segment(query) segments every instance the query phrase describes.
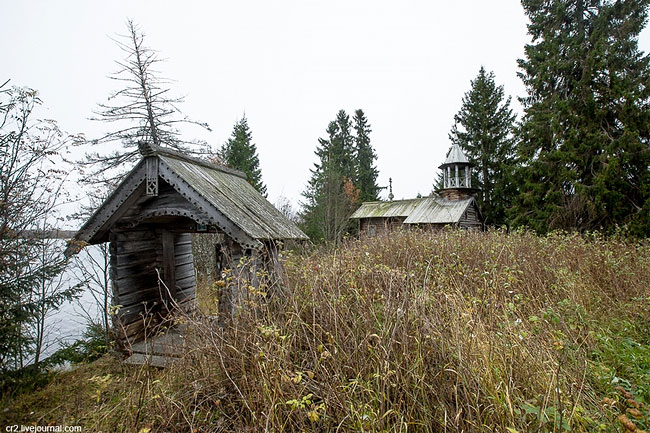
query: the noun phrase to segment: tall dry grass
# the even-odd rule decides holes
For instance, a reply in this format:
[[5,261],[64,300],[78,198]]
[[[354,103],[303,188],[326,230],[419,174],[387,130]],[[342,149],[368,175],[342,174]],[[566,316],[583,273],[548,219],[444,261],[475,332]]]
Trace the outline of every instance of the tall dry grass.
[[207,317],[180,317],[190,331],[186,356],[173,366],[161,371],[146,366],[129,368],[109,358],[62,375],[44,389],[14,401],[0,416],[21,413],[8,419],[81,425],[88,431],[163,432],[263,431],[328,432],[368,431],[377,432],[478,432],[625,431],[625,425],[649,429],[650,377],[650,246],[594,236],[555,234],[546,237],[517,233],[444,231],[440,233],[401,232],[361,241],[352,240],[334,251],[317,250],[307,254],[286,254],[286,279],[251,288],[246,281],[218,281],[199,294],[205,311],[213,307],[219,286],[238,283],[248,288],[248,296],[230,322]]
[[446,231],[440,233],[398,232],[385,237],[350,242],[335,251],[318,251],[308,256],[288,256],[285,263],[288,279],[282,296],[262,296],[252,286],[250,299],[240,307],[237,315],[224,329],[208,318],[195,323],[192,348],[179,366],[165,372],[167,385],[175,390],[156,400],[154,413],[166,414],[158,420],[161,429],[287,431],[504,431],[508,428],[522,431],[589,431],[607,428],[616,411],[602,409],[603,392],[595,377],[593,355],[599,330],[610,320],[649,321],[650,247],[592,236],[513,234]]

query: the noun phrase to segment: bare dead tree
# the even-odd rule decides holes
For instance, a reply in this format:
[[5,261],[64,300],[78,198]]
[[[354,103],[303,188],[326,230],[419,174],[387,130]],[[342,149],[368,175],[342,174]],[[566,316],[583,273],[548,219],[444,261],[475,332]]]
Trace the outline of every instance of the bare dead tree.
[[99,318],[93,308],[81,303],[79,305],[87,321],[91,325],[100,325],[103,330],[105,343],[108,348],[111,336],[110,306],[111,308],[110,284],[110,257],[108,243],[103,244],[87,246],[74,257],[71,264],[71,269],[73,277],[92,297],[99,313]]
[[127,34],[119,36],[114,41],[126,55],[124,60],[117,61],[118,70],[109,77],[124,86],[111,94],[107,103],[100,104],[91,119],[114,125],[113,130],[89,142],[95,149],[116,143],[121,145],[121,149],[108,152],[96,150],[87,154],[79,163],[85,170],[85,183],[108,185],[109,189],[117,183],[139,158],[141,153],[146,153],[158,147],[170,147],[181,151],[195,153],[210,153],[206,143],[195,141],[189,141],[183,138],[178,128],[182,125],[192,125],[209,130],[209,124],[192,120],[182,114],[178,107],[185,98],[169,96],[171,81],[160,77],[156,67],[162,60],[155,51],[145,45],[144,35],[138,26],[130,20],[127,23]]
[[[94,150],[77,163],[81,170],[85,191],[90,200],[82,206],[76,218],[85,219],[94,211],[115,188],[140,157],[159,147],[170,147],[187,153],[215,155],[206,143],[184,139],[179,128],[183,125],[191,125],[210,130],[207,123],[194,121],[183,115],[178,108],[184,98],[170,96],[171,81],[161,77],[156,68],[161,61],[157,52],[146,46],[144,33],[130,19],[127,23],[127,33],[114,39],[119,48],[125,53],[125,59],[116,62],[119,68],[109,78],[119,84],[120,88],[109,95],[107,102],[100,104],[91,119],[111,125],[111,130],[102,136],[88,141]],[[107,338],[109,334],[109,312],[110,296],[108,260],[108,248],[100,247],[75,259],[76,274],[97,301]]]
[[290,200],[284,195],[279,196],[274,205],[286,218],[296,224],[300,224],[300,216],[298,210],[296,210]]
[[61,334],[61,329],[51,320],[61,304],[78,297],[81,287],[80,283],[72,284],[65,271],[54,275],[39,273],[39,269],[63,260],[65,245],[62,240],[51,238],[47,233],[57,221],[43,220],[39,232],[41,236],[38,243],[38,255],[30,265],[34,273],[40,277],[29,295],[29,302],[34,304],[33,319],[26,329],[31,335],[33,342],[33,365],[38,366],[46,352],[67,336]]

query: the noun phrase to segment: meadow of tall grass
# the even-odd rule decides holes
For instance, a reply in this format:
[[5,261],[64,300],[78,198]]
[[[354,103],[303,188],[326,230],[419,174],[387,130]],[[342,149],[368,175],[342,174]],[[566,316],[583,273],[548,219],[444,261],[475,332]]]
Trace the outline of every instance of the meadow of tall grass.
[[[286,278],[258,287],[249,286],[249,297],[225,325],[207,316],[178,318],[190,326],[189,351],[176,365],[161,371],[145,367],[128,367],[103,359],[104,372],[85,366],[67,374],[87,375],[91,397],[87,406],[68,407],[65,402],[45,420],[59,423],[73,420],[94,430],[111,429],[125,431],[373,431],[464,432],[641,431],[650,427],[650,255],[650,244],[591,235],[553,234],[542,237],[530,233],[472,232],[448,230],[436,233],[408,231],[362,240],[350,240],[336,250],[317,249],[308,253],[285,253]],[[65,391],[69,378],[64,377],[30,397],[13,403],[18,413],[30,406],[30,399]],[[214,299],[220,287],[232,281],[218,281],[203,288],[202,299]]]

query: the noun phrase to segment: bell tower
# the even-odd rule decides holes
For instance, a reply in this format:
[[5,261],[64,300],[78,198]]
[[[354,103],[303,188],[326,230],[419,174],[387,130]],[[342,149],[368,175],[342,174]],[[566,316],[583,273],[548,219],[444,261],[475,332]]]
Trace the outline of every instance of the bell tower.
[[438,167],[443,171],[443,188],[438,191],[439,195],[445,199],[450,200],[461,200],[471,196],[479,190],[472,187],[471,183],[472,179],[471,170],[473,164],[470,163],[458,144],[453,144],[447,154],[445,162]]

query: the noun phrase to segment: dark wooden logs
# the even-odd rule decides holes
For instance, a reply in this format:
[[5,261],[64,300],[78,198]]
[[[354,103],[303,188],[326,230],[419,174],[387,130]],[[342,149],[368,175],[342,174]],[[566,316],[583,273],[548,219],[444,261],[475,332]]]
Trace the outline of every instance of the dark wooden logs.
[[467,209],[459,221],[459,226],[463,228],[474,229],[480,230],[482,227],[482,223],[479,217],[478,210],[475,204],[471,204]]
[[143,225],[128,231],[118,231],[111,234],[111,277],[113,284],[113,304],[119,307],[114,317],[114,325],[115,331],[124,346],[140,340],[145,332],[177,307],[186,312],[193,312],[196,308],[196,287],[190,234],[182,233],[174,233],[155,225]]

